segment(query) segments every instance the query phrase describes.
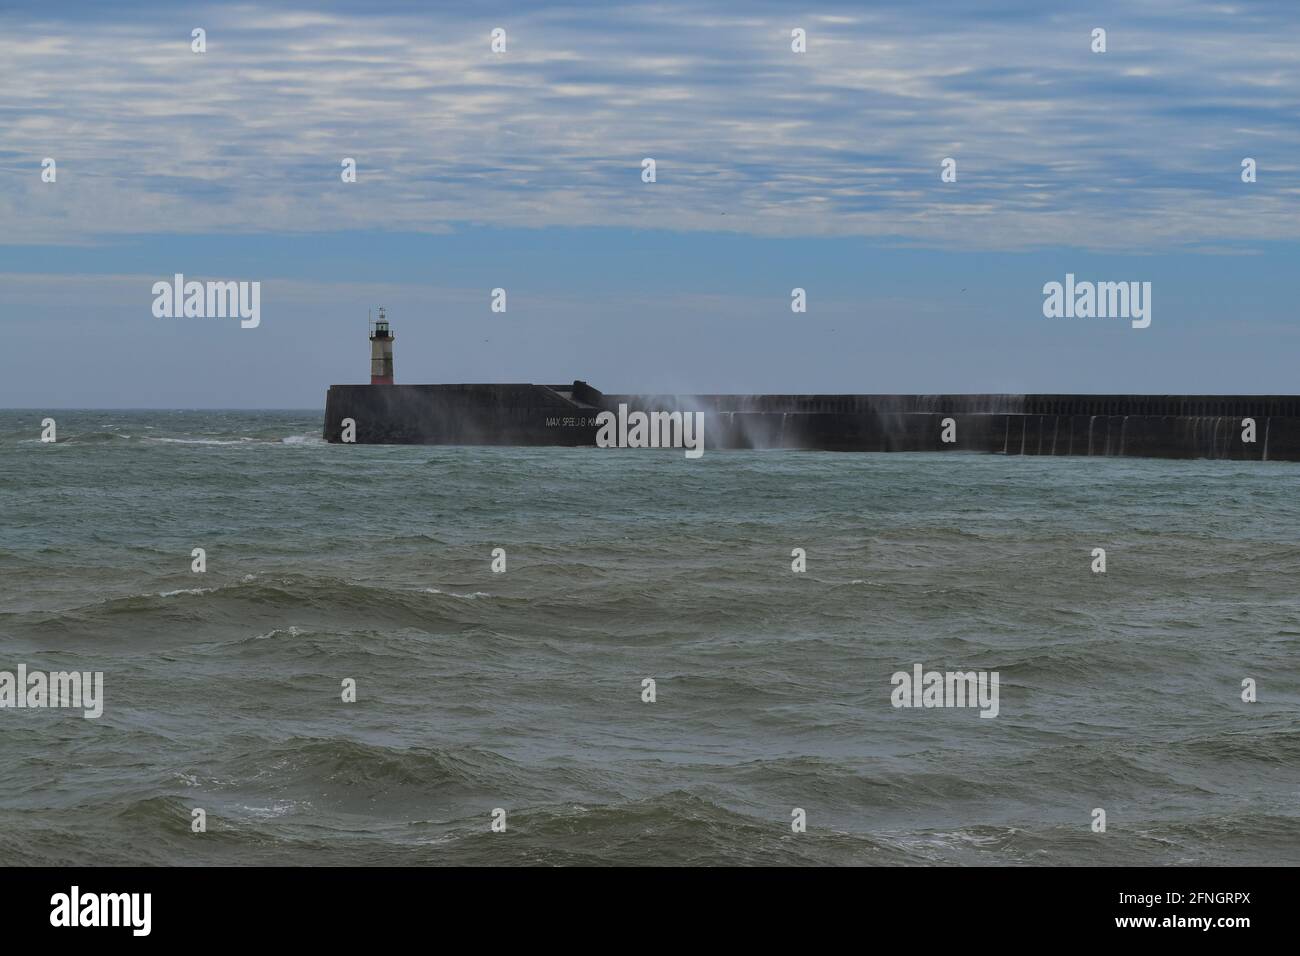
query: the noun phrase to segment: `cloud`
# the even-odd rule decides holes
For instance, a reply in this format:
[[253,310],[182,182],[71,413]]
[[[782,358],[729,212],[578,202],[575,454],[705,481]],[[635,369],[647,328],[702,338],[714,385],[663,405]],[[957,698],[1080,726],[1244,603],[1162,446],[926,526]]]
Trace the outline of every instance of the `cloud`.
[[[516,227],[611,226],[783,236],[868,236],[936,247],[1017,249],[1069,244],[1105,248],[1177,247],[1189,243],[1300,238],[1296,157],[1300,144],[1300,23],[1284,4],[1101,3],[1082,13],[1026,2],[981,5],[919,1],[870,6],[829,3],[816,12],[771,3],[523,6],[486,15],[414,4],[324,5],[321,12],[251,6],[93,5],[33,16],[0,13],[0,216],[4,242],[65,244],[130,233],[317,232],[370,229],[438,232],[466,223]],[[1241,184],[1238,163],[1247,155],[1259,161],[1259,183]],[[360,181],[348,186],[338,177],[343,156],[357,159]],[[958,183],[940,183],[939,162],[948,155],[958,160]],[[508,53],[492,54],[488,34],[497,25],[508,30]],[[1108,53],[1089,52],[1090,31],[1108,29]],[[790,52],[790,29],[808,30],[808,53]],[[40,160],[58,160],[58,183],[40,182]],[[207,29],[208,53],[190,52],[190,30]],[[641,183],[640,161],[657,159],[658,183]]]

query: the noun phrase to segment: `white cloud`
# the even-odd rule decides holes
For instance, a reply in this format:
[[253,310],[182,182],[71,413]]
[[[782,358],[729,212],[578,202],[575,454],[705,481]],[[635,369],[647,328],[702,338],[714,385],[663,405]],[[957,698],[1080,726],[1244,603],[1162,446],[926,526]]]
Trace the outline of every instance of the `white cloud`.
[[[747,5],[743,13],[688,4],[523,10],[486,19],[463,13],[370,13],[365,7],[315,13],[213,6],[194,14],[51,20],[0,19],[0,221],[0,242],[68,243],[116,233],[303,232],[366,228],[439,232],[459,222],[528,227],[594,225],[795,235],[888,236],[940,246],[1018,248],[1067,242],[1102,248],[1300,237],[1293,195],[1300,130],[1300,21],[1280,10],[1209,11],[1171,0],[1131,13],[1129,4],[1101,4],[1081,18],[1027,4],[1018,15],[976,19],[959,5],[914,3],[807,15],[808,53],[790,53],[789,30],[801,17],[782,6]],[[1247,154],[1260,161],[1261,182],[1242,185],[1237,164]],[[1088,53],[1090,28],[1107,24],[1110,53]],[[509,31],[509,53],[490,53],[488,31],[499,24]],[[195,24],[208,29],[208,53],[191,54],[188,33]],[[338,164],[345,155],[358,160],[359,183],[343,185]],[[939,160],[958,158],[958,184],[939,183]],[[39,182],[43,156],[59,160],[58,184]],[[643,156],[659,160],[659,183],[639,181]]]

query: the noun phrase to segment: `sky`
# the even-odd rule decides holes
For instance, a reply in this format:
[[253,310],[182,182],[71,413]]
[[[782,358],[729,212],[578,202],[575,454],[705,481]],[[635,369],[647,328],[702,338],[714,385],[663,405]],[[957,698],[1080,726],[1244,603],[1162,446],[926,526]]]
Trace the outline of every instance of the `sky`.
[[[368,381],[367,313],[383,304],[394,329],[397,382],[588,382],[608,392],[1296,392],[1296,279],[1300,272],[1300,8],[1293,0],[1223,3],[906,0],[902,2],[410,3],[0,3],[0,407],[321,407],[328,384]],[[227,318],[155,317],[153,284],[179,273],[188,279],[260,282],[261,322],[253,329]],[[1045,317],[1043,286],[1071,273],[1078,281],[1151,283],[1151,320]],[[792,289],[805,289],[807,312],[791,311]],[[343,182],[342,159],[356,160],[356,182]],[[490,309],[495,288],[506,289],[506,312]],[[792,51],[792,30],[805,31],[806,52]],[[1244,158],[1255,160],[1256,181],[1242,182]],[[655,159],[655,182],[643,182],[643,159]],[[955,159],[956,181],[940,177],[946,158]],[[196,28],[205,30],[205,52],[191,49]],[[505,31],[505,52],[491,49],[496,28]]]

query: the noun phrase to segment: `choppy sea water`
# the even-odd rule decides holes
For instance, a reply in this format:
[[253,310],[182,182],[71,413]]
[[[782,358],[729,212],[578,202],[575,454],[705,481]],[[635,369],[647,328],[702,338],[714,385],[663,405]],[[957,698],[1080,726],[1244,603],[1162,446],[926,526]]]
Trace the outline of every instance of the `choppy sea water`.
[[[1300,469],[1295,463],[790,452],[713,452],[694,462],[673,451],[326,446],[318,412],[15,412],[0,412],[0,669],[103,671],[105,704],[99,720],[60,709],[0,709],[0,864],[1294,864],[1300,861]],[[998,671],[999,716],[984,720],[975,709],[894,709],[890,676],[919,663],[929,669]],[[38,442],[44,415],[57,419],[58,444]],[[1093,547],[1107,549],[1107,573],[1091,573]],[[791,572],[792,548],[807,550],[807,573]],[[207,811],[207,833],[191,833],[192,809]],[[191,572],[192,548],[206,549],[207,572]],[[1258,681],[1258,703],[1241,701],[1245,677]],[[506,809],[507,832],[490,832],[493,809]],[[791,832],[794,807],[807,811],[807,833]],[[505,548],[507,572],[491,572],[492,549]],[[356,680],[358,702],[341,701],[343,679]],[[1093,808],[1106,809],[1106,833],[1092,832]],[[656,680],[656,702],[642,702],[643,678]]]

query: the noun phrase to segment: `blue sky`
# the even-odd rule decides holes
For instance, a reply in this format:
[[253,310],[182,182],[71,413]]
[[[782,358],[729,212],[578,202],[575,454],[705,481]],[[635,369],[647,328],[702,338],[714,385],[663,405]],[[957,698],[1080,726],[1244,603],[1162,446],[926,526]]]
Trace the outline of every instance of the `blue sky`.
[[[0,9],[0,407],[318,407],[329,383],[367,380],[366,310],[384,303],[396,330],[398,382],[586,380],[609,391],[941,391],[1296,392],[1294,286],[1300,270],[1300,6],[1291,2],[907,3],[404,4],[73,3]],[[155,319],[150,286],[174,275],[262,282],[262,323],[256,330],[218,319]],[[1088,280],[1152,282],[1152,324],[1043,318],[1041,286],[1069,272]],[[790,289],[807,289],[809,312],[790,312]],[[508,312],[488,310],[493,287],[507,288]],[[358,182],[340,181],[341,158],[357,159]],[[792,28],[807,30],[807,54],[790,52]],[[957,183],[940,182],[942,158],[957,159]],[[641,158],[656,158],[658,182],[641,182]],[[1258,161],[1258,182],[1241,182],[1242,157]],[[507,53],[489,50],[492,28],[507,30]],[[41,182],[42,158],[56,158],[58,182]],[[193,28],[207,30],[207,53],[190,52]],[[1107,52],[1090,52],[1093,28],[1107,29]]]

